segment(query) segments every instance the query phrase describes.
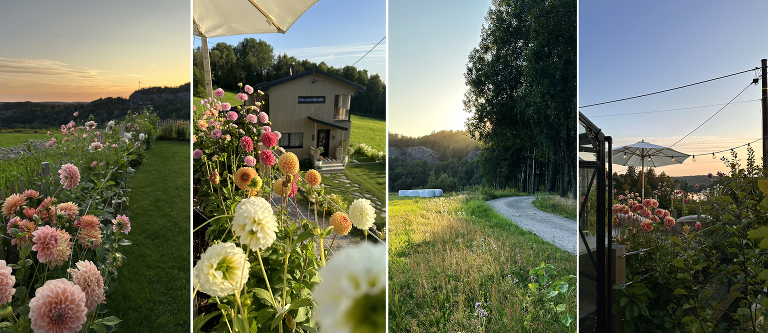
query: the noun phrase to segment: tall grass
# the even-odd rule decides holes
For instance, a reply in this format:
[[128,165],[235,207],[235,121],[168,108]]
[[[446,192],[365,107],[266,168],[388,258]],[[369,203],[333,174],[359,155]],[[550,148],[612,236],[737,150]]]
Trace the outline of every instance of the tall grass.
[[[527,284],[532,282],[528,271],[544,262],[553,265],[559,275],[575,275],[576,260],[574,256],[524,230],[497,214],[477,195],[426,199],[392,200],[389,204],[389,322],[390,332],[558,332],[567,331],[542,294],[532,292]],[[566,303],[575,315],[575,295],[556,302]],[[476,310],[476,303],[489,314],[482,318]]]
[[540,210],[562,216],[574,220],[576,219],[577,211],[576,200],[572,198],[565,198],[555,195],[537,195],[533,202],[533,205]]

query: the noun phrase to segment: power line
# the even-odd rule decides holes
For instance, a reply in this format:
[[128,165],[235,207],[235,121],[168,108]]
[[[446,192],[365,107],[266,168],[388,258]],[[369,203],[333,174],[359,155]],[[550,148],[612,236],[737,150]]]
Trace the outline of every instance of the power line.
[[361,60],[366,56],[377,46],[387,37],[385,36],[364,55],[354,63],[353,64],[352,66],[356,65],[355,64]]
[[636,96],[630,97],[609,101],[598,103],[588,105],[579,107],[580,108],[585,108],[600,105],[623,101],[648,96],[671,91],[700,84],[732,76],[749,72],[759,69],[756,66],[755,68],[727,75],[706,80],[673,88],[655,92]]
[[739,96],[750,86],[754,83],[750,82],[744,89],[715,113],[702,123],[693,130],[687,134],[682,138],[673,144],[669,146],[670,148],[678,143],[687,137],[695,131],[705,124],[720,112],[732,102]]
[[[608,117],[619,116],[633,115],[665,112],[684,110],[702,108],[726,105],[724,104],[712,104],[710,105],[697,106],[680,108],[659,110],[651,111],[646,111],[627,113],[616,114],[600,115],[590,116],[590,118]],[[743,103],[750,102],[759,101],[762,99],[753,99],[751,100],[747,100],[730,103],[733,104]]]

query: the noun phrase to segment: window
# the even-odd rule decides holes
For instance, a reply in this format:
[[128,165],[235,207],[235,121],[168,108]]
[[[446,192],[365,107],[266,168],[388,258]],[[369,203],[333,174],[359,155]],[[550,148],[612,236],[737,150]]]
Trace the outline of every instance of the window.
[[350,103],[351,95],[335,95],[334,105],[334,109],[333,120],[349,120],[349,107]]
[[279,146],[287,149],[292,148],[303,148],[303,133],[283,133],[279,141]]
[[299,96],[298,99],[298,104],[324,104],[325,102],[325,96]]

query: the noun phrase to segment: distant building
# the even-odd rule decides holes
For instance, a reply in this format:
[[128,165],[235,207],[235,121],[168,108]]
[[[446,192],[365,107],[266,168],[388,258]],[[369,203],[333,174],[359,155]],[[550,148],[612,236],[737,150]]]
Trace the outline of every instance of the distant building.
[[256,87],[268,96],[269,117],[273,128],[283,134],[278,144],[288,151],[295,153],[301,159],[314,156],[316,148],[323,147],[324,151],[318,155],[331,160],[341,161],[343,157],[342,142],[349,139],[351,126],[350,115],[350,99],[356,93],[365,91],[365,87],[319,70],[310,70],[268,82],[260,83]]

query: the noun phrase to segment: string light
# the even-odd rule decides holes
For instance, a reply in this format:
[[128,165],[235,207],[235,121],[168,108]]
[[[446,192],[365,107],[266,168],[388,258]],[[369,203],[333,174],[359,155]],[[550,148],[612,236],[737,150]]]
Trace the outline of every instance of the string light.
[[627,157],[626,152],[624,152],[623,159],[626,159]]
[[673,155],[671,158],[672,161],[675,161],[675,159]]
[[694,154],[692,159],[694,163],[695,161],[696,163],[696,158]]
[[715,159],[716,159],[715,153],[713,152],[712,154],[712,158]]
[[651,161],[651,157],[649,156],[647,160],[650,162]]

